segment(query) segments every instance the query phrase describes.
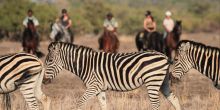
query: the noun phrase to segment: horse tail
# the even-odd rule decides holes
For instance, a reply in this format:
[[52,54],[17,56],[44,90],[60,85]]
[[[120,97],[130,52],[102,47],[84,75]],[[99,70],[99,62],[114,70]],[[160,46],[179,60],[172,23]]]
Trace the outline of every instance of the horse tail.
[[4,94],[3,95],[3,103],[5,110],[11,110],[11,101],[10,94],[8,93]]

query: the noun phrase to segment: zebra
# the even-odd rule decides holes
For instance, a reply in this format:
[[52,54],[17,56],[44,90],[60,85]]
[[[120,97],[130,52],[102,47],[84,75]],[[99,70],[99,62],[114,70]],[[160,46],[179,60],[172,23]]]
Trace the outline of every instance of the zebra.
[[[55,78],[62,69],[68,70],[77,75],[84,83],[87,88],[85,92],[81,98],[77,102],[77,108],[80,110],[82,105],[88,100],[95,96],[97,96],[102,110],[107,110],[105,91],[109,90],[116,91],[124,92],[133,90],[143,85],[147,87],[148,91],[148,95],[150,99],[152,107],[152,110],[159,110],[159,91],[162,84],[165,85],[161,89],[162,92],[176,109],[177,110],[181,110],[179,103],[178,98],[170,91],[168,82],[169,80],[167,73],[168,72],[169,64],[168,58],[164,55],[158,52],[154,51],[145,52],[121,53],[110,53],[100,52],[96,51],[91,48],[83,46],[68,43],[58,42],[52,42],[48,47],[49,52],[46,57],[45,62],[46,66],[45,75],[45,82],[50,81]],[[163,82],[166,77],[165,84]]]
[[[19,89],[23,96],[30,110],[39,110],[38,104],[36,99],[37,99],[42,102],[44,109],[45,110],[49,110],[50,106],[51,99],[42,92],[41,87],[42,82],[45,70],[44,71],[44,66],[42,61],[35,56],[30,54],[24,53],[16,53],[12,54],[4,55],[0,56],[0,94],[2,94],[5,96],[9,97],[9,93]],[[9,103],[10,98],[6,103],[5,105],[11,105]],[[8,108],[6,109],[11,109],[10,107],[6,106]]]
[[172,71],[172,75],[175,79],[179,79],[179,81],[181,77],[191,69],[193,68],[197,70],[201,73],[206,76],[212,80],[215,87],[219,89],[220,89],[220,49],[215,47],[207,46],[201,43],[199,43],[192,41],[186,40],[184,40],[180,42],[177,47],[175,59],[174,64],[174,68]]

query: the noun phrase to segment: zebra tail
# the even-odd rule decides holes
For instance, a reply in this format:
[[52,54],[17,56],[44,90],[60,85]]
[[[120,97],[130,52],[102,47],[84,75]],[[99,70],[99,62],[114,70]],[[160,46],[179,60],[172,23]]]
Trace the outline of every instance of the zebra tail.
[[11,98],[9,93],[5,93],[7,94],[3,94],[3,103],[5,110],[11,110]]

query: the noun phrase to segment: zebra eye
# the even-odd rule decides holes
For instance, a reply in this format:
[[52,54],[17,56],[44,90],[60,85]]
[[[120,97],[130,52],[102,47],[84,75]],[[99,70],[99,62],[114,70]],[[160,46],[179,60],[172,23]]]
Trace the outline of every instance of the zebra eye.
[[178,61],[178,58],[175,57],[174,60],[175,62]]
[[49,62],[52,62],[52,59],[49,59]]
[[53,60],[53,58],[51,56],[48,60],[48,62],[52,62]]

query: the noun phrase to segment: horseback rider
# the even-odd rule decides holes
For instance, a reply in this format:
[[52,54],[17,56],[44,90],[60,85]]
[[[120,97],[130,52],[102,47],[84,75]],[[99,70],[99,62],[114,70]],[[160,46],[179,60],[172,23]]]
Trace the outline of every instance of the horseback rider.
[[[39,26],[39,22],[35,16],[33,16],[33,12],[30,8],[27,12],[27,16],[26,17],[23,21],[23,25],[25,28],[26,30],[28,27],[28,22],[31,20],[33,22],[35,29]],[[37,47],[40,47],[39,46],[39,33],[36,31],[35,35],[36,34],[35,36],[37,40]],[[24,46],[24,37],[23,39],[23,42],[22,42]],[[37,51],[39,51],[38,48],[37,49]]]
[[32,20],[35,26],[35,28],[39,26],[39,22],[35,16],[33,16],[33,12],[30,8],[27,13],[27,17],[23,20],[23,24],[25,27],[26,29],[27,27],[28,20]]
[[174,25],[174,21],[171,17],[172,13],[170,11],[166,11],[165,13],[165,17],[163,21],[163,26],[165,30],[164,34],[164,38],[166,38],[167,37],[168,33],[172,32],[175,24]]
[[62,26],[64,30],[64,36],[68,38],[66,39],[70,39],[67,41],[71,41],[72,43],[72,39],[73,40],[71,36],[72,36],[72,32],[70,28],[72,25],[72,21],[69,16],[66,9],[62,9],[61,12],[61,16],[55,21],[58,22],[62,25]]
[[151,15],[151,11],[148,10],[148,12],[147,10],[145,15],[146,17],[144,20],[144,27],[145,31],[150,32],[155,32],[156,30],[156,22],[154,20],[153,16]]
[[114,19],[113,15],[110,11],[106,16],[106,20],[105,18],[103,25],[104,27],[104,31],[114,32],[112,33],[115,35],[117,35],[118,22]]
[[100,50],[104,50],[106,52],[117,52],[117,50],[119,46],[119,41],[117,37],[118,33],[117,32],[118,23],[114,18],[112,13],[110,12],[106,15],[106,19],[104,20],[103,27],[104,27],[104,31],[103,35],[99,38],[98,43],[99,41],[99,48]]

